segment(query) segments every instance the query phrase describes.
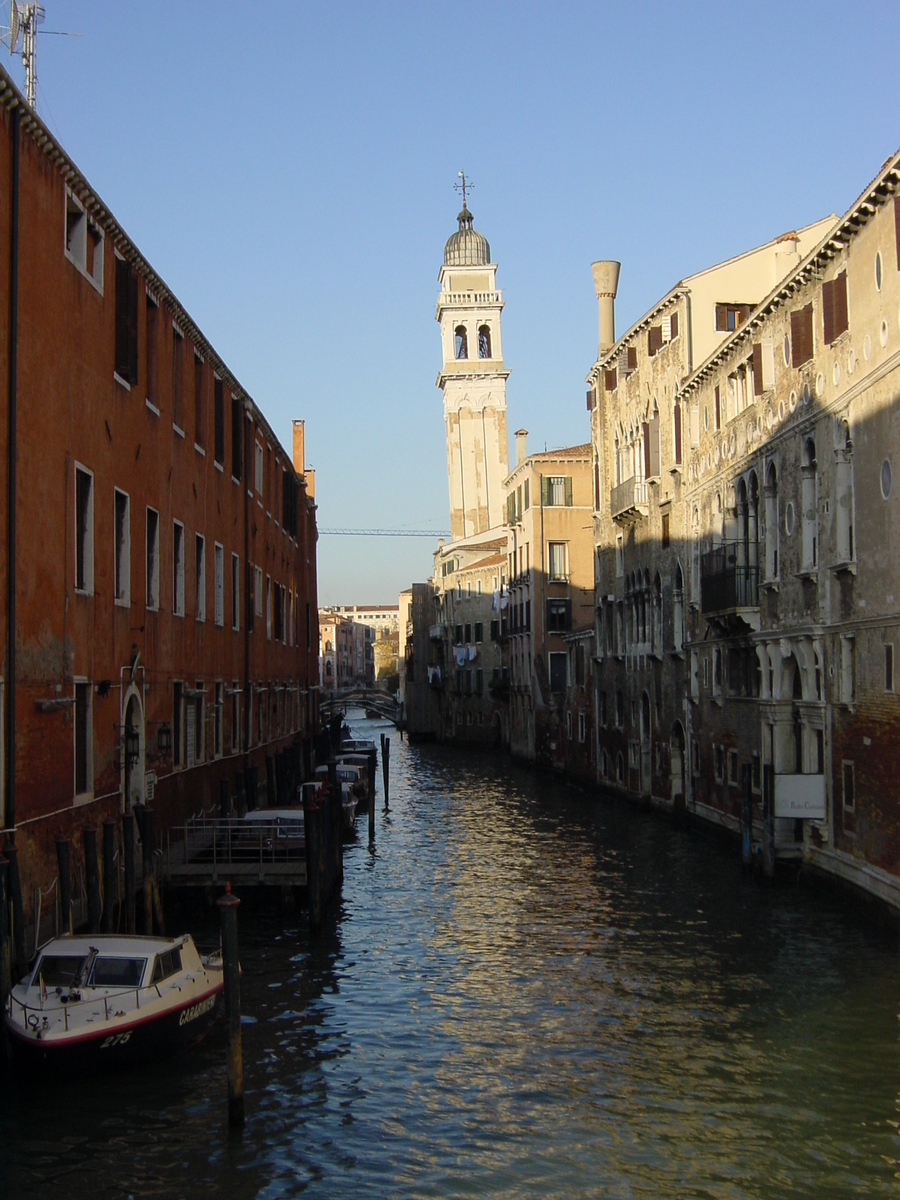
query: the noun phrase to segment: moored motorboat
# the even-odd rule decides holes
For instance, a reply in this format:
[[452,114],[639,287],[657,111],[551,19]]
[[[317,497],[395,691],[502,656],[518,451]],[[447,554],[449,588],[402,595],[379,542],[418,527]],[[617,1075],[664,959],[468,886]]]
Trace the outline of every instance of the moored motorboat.
[[224,985],[221,953],[201,957],[189,934],[177,938],[92,934],[55,938],[42,948],[29,975],[11,990],[3,1017],[15,1054],[30,1062],[61,1070],[101,1070],[169,1055],[202,1039],[214,1019],[218,997]]

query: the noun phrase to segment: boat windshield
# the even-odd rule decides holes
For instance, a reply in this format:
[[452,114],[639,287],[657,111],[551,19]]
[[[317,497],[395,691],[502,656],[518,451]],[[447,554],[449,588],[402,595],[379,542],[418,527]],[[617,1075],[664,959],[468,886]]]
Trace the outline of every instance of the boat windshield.
[[89,981],[89,986],[100,987],[138,987],[141,982],[147,962],[147,958],[134,958],[98,956],[95,960]]
[[67,988],[75,986],[78,982],[86,959],[86,955],[52,955],[44,954],[40,960],[32,978],[32,985],[37,986],[42,979],[45,987],[52,988],[58,987]]

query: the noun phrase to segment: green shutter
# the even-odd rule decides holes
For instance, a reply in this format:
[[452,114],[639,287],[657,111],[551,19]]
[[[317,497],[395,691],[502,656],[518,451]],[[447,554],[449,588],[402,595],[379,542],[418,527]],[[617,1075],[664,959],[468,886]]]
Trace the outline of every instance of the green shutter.
[[541,476],[541,500],[542,506],[549,506],[550,502],[550,493],[548,477]]
[[572,477],[565,477],[565,505],[570,507],[573,503],[572,488]]

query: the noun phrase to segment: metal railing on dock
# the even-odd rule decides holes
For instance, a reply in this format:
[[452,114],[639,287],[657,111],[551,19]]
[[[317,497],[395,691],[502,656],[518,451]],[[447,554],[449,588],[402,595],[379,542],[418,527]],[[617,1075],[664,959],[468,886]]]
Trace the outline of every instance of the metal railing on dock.
[[161,879],[172,886],[203,886],[225,880],[249,885],[306,886],[306,856],[302,809],[296,809],[296,816],[281,814],[270,818],[261,813],[259,819],[242,819],[202,816],[181,826],[170,827],[166,834],[166,843],[160,866]]

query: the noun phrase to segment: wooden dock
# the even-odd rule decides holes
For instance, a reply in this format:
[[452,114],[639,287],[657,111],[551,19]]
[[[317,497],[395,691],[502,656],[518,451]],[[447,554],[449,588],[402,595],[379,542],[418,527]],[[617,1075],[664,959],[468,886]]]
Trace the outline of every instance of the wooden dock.
[[[168,829],[160,864],[160,879],[167,885],[177,887],[204,887],[228,881],[234,886],[307,887],[307,874],[305,838],[294,829],[285,827],[283,818],[263,819],[251,821],[227,818],[208,818]],[[302,819],[302,809],[298,809],[298,824]]]

